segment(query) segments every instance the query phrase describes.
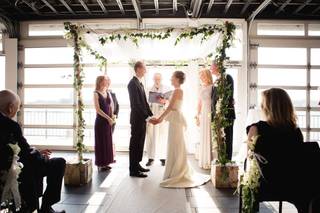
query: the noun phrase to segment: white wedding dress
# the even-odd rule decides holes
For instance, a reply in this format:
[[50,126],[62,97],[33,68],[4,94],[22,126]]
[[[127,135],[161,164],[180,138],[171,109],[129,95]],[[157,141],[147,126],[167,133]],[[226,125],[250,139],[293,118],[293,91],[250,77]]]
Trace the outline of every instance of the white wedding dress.
[[184,136],[184,131],[186,127],[186,121],[181,110],[182,104],[182,100],[177,100],[175,103],[174,109],[169,113],[165,119],[169,122],[169,128],[167,146],[167,154],[166,165],[163,180],[160,184],[161,187],[174,188],[185,188],[194,187],[202,185],[210,180],[210,175],[203,175],[194,171],[190,165],[187,159],[187,154]]

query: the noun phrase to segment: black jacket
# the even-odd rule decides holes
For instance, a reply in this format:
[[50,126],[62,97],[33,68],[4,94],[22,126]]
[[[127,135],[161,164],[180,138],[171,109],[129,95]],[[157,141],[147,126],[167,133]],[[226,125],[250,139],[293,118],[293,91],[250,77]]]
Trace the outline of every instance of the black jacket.
[[114,110],[113,114],[117,116],[118,118],[119,110],[119,105],[118,101],[116,97],[116,94],[112,92],[110,92],[110,93],[112,97],[112,99],[114,103]]
[[46,159],[41,155],[39,151],[30,147],[26,140],[23,136],[21,128],[19,124],[13,120],[7,117],[0,113],[0,153],[0,164],[2,168],[7,169],[8,161],[7,163],[8,156],[13,153],[8,153],[8,149],[3,149],[3,147],[6,147],[6,144],[14,142],[18,144],[21,150],[19,154],[19,160],[24,166],[19,176],[19,187],[21,196],[23,201],[27,203],[27,205],[30,209],[34,209],[38,208],[38,198],[42,193],[42,189],[40,184],[41,178],[41,170]]
[[143,87],[140,83],[137,77],[133,77],[130,81],[128,85],[128,89],[130,101],[131,110],[130,119],[130,123],[132,124],[138,122],[142,122],[149,117],[153,115],[150,109],[149,105],[147,101],[145,92]]
[[[231,89],[231,95],[228,102],[229,102],[227,118],[228,119],[232,121],[236,118],[235,114],[234,101],[234,83],[232,77],[228,74],[227,73],[226,78],[227,84],[230,85]],[[211,99],[212,101],[211,107],[211,111],[212,121],[215,115],[216,109],[216,104],[218,100],[216,88],[217,87],[213,86],[212,91]]]

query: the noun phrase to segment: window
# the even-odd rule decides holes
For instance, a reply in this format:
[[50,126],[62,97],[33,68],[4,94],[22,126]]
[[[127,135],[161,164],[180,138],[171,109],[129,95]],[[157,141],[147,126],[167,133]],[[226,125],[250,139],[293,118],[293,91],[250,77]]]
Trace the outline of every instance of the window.
[[5,56],[0,56],[0,90],[5,89]]
[[53,48],[26,48],[25,51],[25,64],[73,64],[73,48],[69,47],[55,47]]
[[266,23],[258,23],[257,28],[258,28],[257,33],[259,35],[264,35],[283,36],[304,36],[304,24],[284,24]]
[[29,24],[29,36],[63,36],[64,34],[64,28],[63,24]]
[[309,29],[308,34],[310,36],[320,36],[320,24],[309,24],[308,27],[308,31]]
[[307,63],[307,54],[306,56],[307,51],[306,48],[282,48],[260,47],[258,51],[258,62],[259,64],[270,65],[306,65]]

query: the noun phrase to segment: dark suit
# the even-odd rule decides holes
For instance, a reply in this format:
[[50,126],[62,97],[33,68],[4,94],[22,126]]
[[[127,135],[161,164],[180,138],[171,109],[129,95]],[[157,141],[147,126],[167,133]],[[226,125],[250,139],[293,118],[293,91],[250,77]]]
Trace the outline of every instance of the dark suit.
[[[21,150],[19,154],[20,159],[19,160],[24,166],[19,177],[19,188],[21,196],[26,208],[23,212],[28,212],[39,208],[38,198],[43,195],[42,203],[45,205],[50,206],[60,201],[62,179],[64,174],[65,164],[65,160],[62,158],[56,158],[46,159],[40,154],[38,150],[31,148],[24,137],[23,137],[21,129],[18,123],[0,113],[0,141],[1,147],[11,141],[17,142]],[[47,187],[44,193],[42,187],[43,177],[47,176]]]
[[[115,93],[114,93],[110,91],[111,96],[113,101],[114,107],[114,109],[113,114],[117,116],[115,117],[118,117],[119,111],[119,104],[116,97]],[[117,124],[113,124],[112,129],[112,133],[114,132],[115,126]]]
[[[236,117],[235,115],[234,102],[234,84],[233,80],[231,76],[227,74],[226,77],[227,84],[230,85],[231,93],[231,94],[228,101],[228,111],[227,116],[226,116],[230,123],[230,126],[226,127],[224,131],[225,131],[226,139],[226,149],[227,157],[230,161],[232,158],[233,147],[232,149],[233,141],[233,129],[234,121]],[[212,97],[211,95],[212,101],[211,109],[212,111],[212,121],[214,117],[216,110],[216,104],[218,100],[217,94],[216,87],[213,87],[212,92]]]
[[130,168],[130,173],[134,174],[135,173],[139,172],[140,166],[139,162],[142,160],[145,140],[146,130],[146,119],[153,115],[147,102],[146,95],[143,86],[140,82],[137,77],[133,77],[130,81],[128,85],[128,89],[130,101],[131,111],[130,118],[131,130],[131,134],[129,150]]

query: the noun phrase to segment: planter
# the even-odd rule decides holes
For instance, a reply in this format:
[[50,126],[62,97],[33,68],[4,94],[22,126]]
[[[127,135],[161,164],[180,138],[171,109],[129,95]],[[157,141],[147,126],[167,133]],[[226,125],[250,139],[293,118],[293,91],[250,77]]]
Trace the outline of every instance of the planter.
[[213,183],[213,185],[217,188],[237,188],[238,184],[238,173],[239,167],[235,164],[228,164],[224,166],[217,164],[212,164],[211,169],[211,179]]
[[90,159],[84,159],[84,162],[80,164],[78,160],[73,160],[66,163],[66,167],[65,171],[64,180],[65,185],[69,185],[78,186],[86,184],[91,181],[92,177],[92,160]]
[[201,143],[196,143],[195,146],[195,159],[198,160],[199,160],[200,144]]

